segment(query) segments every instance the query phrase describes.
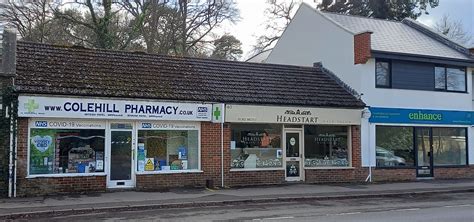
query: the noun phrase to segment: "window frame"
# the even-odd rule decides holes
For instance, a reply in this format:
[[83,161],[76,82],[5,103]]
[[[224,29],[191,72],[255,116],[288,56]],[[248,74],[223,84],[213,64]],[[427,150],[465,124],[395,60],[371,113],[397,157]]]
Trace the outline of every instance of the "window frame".
[[[430,129],[431,132],[434,128],[461,128],[465,129],[466,145],[466,162],[465,164],[457,165],[435,165],[434,162],[434,158],[433,156],[433,161],[432,168],[462,168],[469,167],[469,160],[470,162],[469,153],[469,138],[468,127],[454,126],[436,126],[430,125],[426,126],[420,125],[403,125],[383,124],[375,124],[375,136],[377,133],[377,126],[394,127],[409,127],[413,128],[413,130],[412,137],[413,137],[414,161],[415,161],[414,166],[376,166],[376,164],[374,161],[374,167],[380,169],[416,169],[417,167],[416,144],[416,135],[415,128],[420,127],[425,127]],[[430,140],[434,139],[431,135]],[[375,157],[376,159],[376,153],[372,154],[375,155],[374,159]],[[375,140],[375,145],[377,144]]]
[[[376,168],[383,169],[416,169],[416,154],[415,149],[416,145],[415,128],[416,126],[395,125],[394,125],[376,124],[375,127],[375,146],[377,146],[377,142],[376,138],[377,132],[377,126],[388,127],[400,128],[401,127],[408,127],[412,128],[412,141],[413,155],[413,159],[414,163],[413,166],[406,166],[408,165],[402,166],[398,166],[400,165],[394,166],[377,166],[377,164],[378,163],[374,162]],[[376,149],[375,151],[374,156],[375,160],[376,160],[377,156],[376,155]]]
[[[375,84],[376,88],[392,88],[392,61],[388,59],[376,59],[375,64]],[[377,63],[380,63],[378,62],[383,63],[387,63],[388,65],[388,85],[382,85],[378,84],[377,77]]]
[[[193,173],[202,173],[202,159],[201,151],[202,147],[201,142],[201,122],[187,122],[179,121],[180,124],[191,124],[196,126],[196,129],[179,129],[171,128],[156,129],[150,128],[141,128],[137,127],[136,131],[136,135],[137,147],[138,147],[138,135],[139,131],[189,131],[198,130],[198,142],[197,140],[198,146],[198,168],[196,169],[179,170],[155,171],[138,171],[138,148],[134,151],[135,165],[135,175],[141,175],[164,174],[170,174]],[[150,121],[153,123],[164,123],[162,122]],[[137,122],[137,124],[142,124],[142,122]],[[173,121],[168,123],[174,123]]]
[[[235,126],[237,126],[236,128],[242,127],[248,125],[258,126],[265,125],[277,126],[280,131],[280,147],[279,147],[282,151],[282,165],[279,167],[270,167],[264,168],[266,167],[260,168],[233,168],[232,165],[232,146],[233,145],[229,146],[230,158],[230,164],[229,166],[230,172],[249,171],[273,171],[286,170],[284,166],[284,160],[285,162],[284,154],[283,154],[285,151],[283,142],[284,130],[287,129],[296,129],[300,130],[304,128],[300,127],[302,128],[285,128],[284,125],[272,123],[234,123],[230,125],[231,136],[230,137],[230,142],[235,141],[233,137],[234,135]],[[241,148],[235,147],[235,149],[247,149],[245,148]]]
[[[27,131],[28,129],[27,138],[27,149],[26,162],[27,160],[26,168],[27,166],[26,173],[26,179],[35,178],[49,178],[72,177],[79,177],[102,176],[107,176],[108,164],[106,156],[107,144],[107,136],[108,136],[107,132],[106,121],[95,121],[105,125],[103,128],[99,127],[95,127],[87,128],[88,127],[67,128],[55,127],[57,128],[49,127],[42,127],[32,126],[33,123],[37,121],[56,121],[58,122],[63,121],[68,122],[72,122],[77,121],[73,119],[56,119],[44,118],[46,119],[28,118],[28,124]],[[71,130],[103,130],[105,138],[104,141],[104,167],[103,172],[83,173],[64,173],[42,174],[30,174],[31,142],[31,129],[38,129]],[[78,121],[84,121],[86,122],[91,120],[76,120]]]
[[[429,127],[431,132],[431,135],[433,135],[432,131],[436,128],[449,128],[464,129],[465,131],[464,135],[466,139],[466,144],[465,148],[466,152],[466,162],[463,164],[456,165],[452,164],[442,165],[436,165],[434,155],[433,158],[433,163],[432,167],[435,168],[456,168],[469,167],[469,142],[468,135],[469,135],[468,131],[468,127],[453,127],[447,126],[445,127],[441,126],[437,126],[435,127]],[[434,136],[430,136],[432,137],[431,140],[433,140]]]
[[[304,147],[303,152],[303,156],[302,160],[303,164],[303,169],[309,169],[307,170],[316,169],[353,169],[354,167],[352,154],[353,154],[352,133],[352,126],[348,125],[343,125],[341,126],[346,127],[347,133],[347,153],[349,166],[314,166],[316,167],[305,166],[305,162],[306,158],[304,150],[306,149],[306,146]],[[316,127],[319,126],[336,126],[338,127],[342,125],[315,125]],[[304,126],[303,129],[303,142],[305,142],[305,135]],[[307,125],[310,126],[312,125]]]
[[[467,82],[468,81],[467,74],[467,67],[458,66],[448,65],[438,64],[434,64],[433,71],[433,87],[434,91],[445,92],[465,93],[469,92],[468,91],[468,87]],[[463,69],[464,71],[464,86],[465,90],[464,91],[460,90],[449,90],[448,87],[448,69],[451,69]],[[443,68],[444,70],[444,78],[445,82],[444,85],[444,89],[438,88],[436,88],[436,68]]]

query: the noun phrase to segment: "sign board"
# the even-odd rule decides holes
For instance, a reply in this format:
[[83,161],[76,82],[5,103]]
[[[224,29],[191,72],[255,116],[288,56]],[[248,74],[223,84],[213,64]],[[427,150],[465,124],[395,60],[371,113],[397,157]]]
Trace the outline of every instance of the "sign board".
[[139,122],[138,127],[139,130],[199,130],[200,128],[200,124],[199,122],[171,121],[142,121],[144,122]]
[[213,104],[212,107],[212,122],[215,123],[223,123],[225,119],[225,104]]
[[375,107],[370,107],[371,116],[368,122],[377,123],[402,123],[425,124],[440,124],[463,125],[469,125],[474,124],[473,113],[465,111],[455,111],[437,110],[415,109],[386,108]]
[[235,105],[226,105],[225,114],[225,122],[257,123],[273,123],[284,124],[321,125],[359,125],[361,122],[362,109],[343,109],[321,108],[284,107],[272,106]]
[[158,102],[154,101],[137,101],[111,100],[87,98],[71,98],[49,97],[27,96],[19,96],[19,102],[18,113],[19,117],[45,117],[103,119],[124,119],[147,120],[178,120],[201,121],[211,121],[211,104],[185,103]]
[[32,128],[42,128],[65,129],[105,129],[106,125],[105,121],[95,120],[72,119],[54,119],[32,118],[29,122],[29,127]]
[[154,162],[154,158],[146,158],[145,171],[154,171],[155,169]]

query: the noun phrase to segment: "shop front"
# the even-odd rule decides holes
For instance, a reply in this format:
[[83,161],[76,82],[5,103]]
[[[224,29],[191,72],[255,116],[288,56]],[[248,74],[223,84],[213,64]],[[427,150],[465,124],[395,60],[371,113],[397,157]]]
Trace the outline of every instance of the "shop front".
[[[25,178],[19,177],[19,190],[26,190],[31,191],[31,187],[39,186],[39,183],[55,183],[50,187],[73,186],[82,191],[97,191],[114,188],[132,188],[143,186],[140,182],[140,177],[149,175],[195,173],[201,173],[200,155],[201,151],[201,123],[211,121],[211,104],[163,102],[153,101],[129,101],[91,98],[63,97],[19,96],[19,110],[20,124],[25,123],[26,138],[20,137],[20,146],[24,140],[26,147],[19,146],[19,153],[26,153],[20,161],[25,163],[26,169],[19,167],[19,175],[25,174]],[[81,182],[81,178],[102,178],[94,181]],[[73,181],[78,184],[67,184],[63,182],[66,177]]]
[[[241,178],[247,178],[257,184],[264,183],[302,182],[314,183],[363,181],[360,170],[360,134],[359,129],[361,118],[361,109],[336,109],[266,106],[238,105],[226,105],[225,121],[230,124],[231,135],[230,146],[230,175],[235,175]],[[242,184],[242,179],[233,182],[231,178],[231,184]],[[255,178],[270,178],[263,181]],[[246,179],[245,184],[250,182]]]
[[[401,179],[405,180],[417,178],[467,178],[473,175],[473,171],[469,166],[469,151],[470,147],[469,140],[473,123],[472,112],[436,110],[408,109],[380,108],[370,107],[371,115],[369,120],[374,137],[375,152],[372,152],[374,164],[379,173],[375,172],[374,179],[391,180]],[[397,172],[393,174],[380,173],[380,172]],[[393,178],[385,178],[389,175],[393,175]]]

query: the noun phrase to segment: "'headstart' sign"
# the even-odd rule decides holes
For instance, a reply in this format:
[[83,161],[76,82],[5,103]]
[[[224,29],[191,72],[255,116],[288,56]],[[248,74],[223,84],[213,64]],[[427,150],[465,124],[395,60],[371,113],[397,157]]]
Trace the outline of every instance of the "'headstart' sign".
[[153,101],[133,101],[80,98],[45,97],[31,96],[19,96],[18,115],[21,117],[48,117],[71,118],[122,119],[153,120],[178,120],[201,121],[211,121],[212,104],[186,103],[157,102]]

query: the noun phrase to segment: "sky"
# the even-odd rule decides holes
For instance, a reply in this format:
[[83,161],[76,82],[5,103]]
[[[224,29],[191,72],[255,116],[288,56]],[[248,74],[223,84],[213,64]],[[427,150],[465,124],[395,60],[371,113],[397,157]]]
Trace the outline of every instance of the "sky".
[[[226,26],[223,31],[237,37],[242,43],[242,47],[244,52],[243,59],[245,59],[249,57],[253,45],[255,44],[257,37],[264,33],[264,23],[266,20],[264,12],[267,5],[265,0],[236,0],[240,13],[241,19],[235,24]],[[449,15],[451,19],[460,20],[464,25],[464,29],[474,35],[474,0],[440,0],[439,6],[433,9],[429,8],[429,15],[423,15],[417,20],[429,26],[432,26],[445,14]],[[302,0],[315,8],[317,4],[318,0],[306,0]]]

